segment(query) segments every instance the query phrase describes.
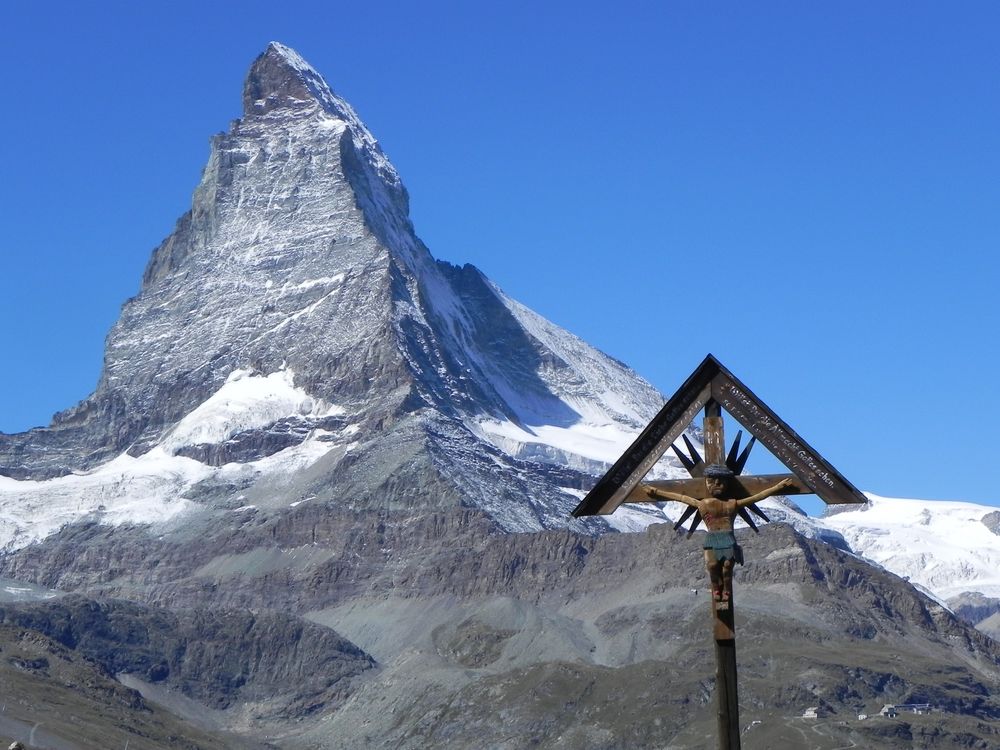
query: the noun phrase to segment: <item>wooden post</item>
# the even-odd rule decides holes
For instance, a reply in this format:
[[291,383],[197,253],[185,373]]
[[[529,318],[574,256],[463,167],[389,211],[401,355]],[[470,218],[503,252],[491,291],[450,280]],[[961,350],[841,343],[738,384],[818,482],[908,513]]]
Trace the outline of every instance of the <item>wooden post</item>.
[[[710,599],[717,666],[716,685],[716,699],[718,722],[718,750],[741,750],[739,713],[734,618],[734,597],[731,592],[727,610],[717,610],[715,601]],[[713,399],[706,404],[703,431],[706,464],[725,464],[725,442],[721,406]]]
[[[715,640],[715,647],[717,662],[717,677],[716,690],[718,714],[718,750],[741,750],[737,678],[737,671],[735,639]],[[730,601],[730,613],[732,610],[732,601]]]
[[725,464],[725,447],[724,432],[721,406],[713,398],[705,406],[705,414],[703,424],[703,435],[706,464]]

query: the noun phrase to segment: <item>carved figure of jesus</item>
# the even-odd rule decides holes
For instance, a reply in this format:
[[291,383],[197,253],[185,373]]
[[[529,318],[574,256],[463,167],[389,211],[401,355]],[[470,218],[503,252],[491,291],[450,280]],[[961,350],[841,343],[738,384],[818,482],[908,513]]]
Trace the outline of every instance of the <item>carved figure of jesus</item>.
[[713,597],[717,609],[728,609],[732,593],[732,576],[735,563],[744,564],[742,550],[736,542],[734,531],[734,520],[739,509],[750,505],[778,493],[786,487],[795,483],[789,478],[783,479],[773,486],[754,495],[738,500],[725,498],[733,472],[724,465],[714,464],[706,467],[704,473],[709,497],[700,499],[647,486],[646,490],[650,497],[681,502],[698,510],[708,530],[703,546],[706,568],[710,577]]

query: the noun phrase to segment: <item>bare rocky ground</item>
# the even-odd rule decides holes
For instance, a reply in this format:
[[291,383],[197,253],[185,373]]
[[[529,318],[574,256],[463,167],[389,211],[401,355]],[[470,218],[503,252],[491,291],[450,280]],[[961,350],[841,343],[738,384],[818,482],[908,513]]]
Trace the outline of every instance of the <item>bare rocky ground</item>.
[[[967,592],[952,598],[948,602],[949,607],[964,620],[973,624],[981,631],[995,639],[1000,640],[1000,599],[985,596],[977,592]],[[989,520],[990,516],[983,520]]]
[[[712,747],[714,667],[698,538],[688,540],[663,524],[638,534],[591,537],[565,531],[505,535],[476,510],[432,513],[342,512],[316,502],[276,517],[206,520],[196,544],[183,529],[151,538],[143,528],[72,527],[47,543],[4,558],[0,575],[88,595],[45,603],[4,606],[2,619],[22,626],[33,617],[41,638],[45,619],[66,623],[74,606],[90,618],[73,626],[101,637],[78,638],[69,653],[95,660],[110,676],[130,660],[144,667],[121,679],[142,692],[144,706],[168,705],[192,732],[236,731],[287,748],[523,748],[695,748]],[[737,575],[737,617],[742,719],[747,731],[745,747],[993,748],[1000,744],[1000,646],[897,578],[776,523],[745,539],[748,563]],[[216,646],[199,651],[199,681],[184,680],[183,659],[165,657],[174,677],[150,680],[154,655],[205,636],[212,632]],[[271,664],[292,660],[298,676],[280,675],[238,655],[280,647],[305,619],[321,628],[276,655]],[[931,715],[857,721],[857,712],[877,713],[883,703],[929,702],[939,709]],[[148,629],[155,612],[162,623],[158,636],[117,648],[106,622]],[[833,713],[822,720],[797,719],[811,705]],[[346,675],[318,691],[334,664]],[[215,619],[227,625],[194,627],[214,609]],[[144,709],[125,706],[123,716],[144,716]],[[249,622],[272,624],[254,636]],[[185,747],[168,739],[151,747]],[[326,652],[316,634],[331,634]],[[354,667],[344,670],[343,654],[350,654]]]
[[212,750],[237,747],[258,748],[263,747],[251,739],[201,730],[142,697],[140,693],[121,684],[100,664],[35,630],[5,624],[0,626],[0,693],[3,703],[0,713],[0,743],[4,747],[17,739],[30,748],[48,748],[52,750],[86,750],[103,747],[128,747],[135,750],[174,748]]

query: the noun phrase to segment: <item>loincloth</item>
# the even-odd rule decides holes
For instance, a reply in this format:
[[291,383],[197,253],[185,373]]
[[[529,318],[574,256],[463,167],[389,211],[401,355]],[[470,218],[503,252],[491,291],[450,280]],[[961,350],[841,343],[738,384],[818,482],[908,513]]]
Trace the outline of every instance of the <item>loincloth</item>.
[[720,562],[730,558],[735,563],[743,565],[744,561],[742,549],[736,542],[734,533],[730,531],[708,531],[702,547],[707,550],[713,550],[716,560]]

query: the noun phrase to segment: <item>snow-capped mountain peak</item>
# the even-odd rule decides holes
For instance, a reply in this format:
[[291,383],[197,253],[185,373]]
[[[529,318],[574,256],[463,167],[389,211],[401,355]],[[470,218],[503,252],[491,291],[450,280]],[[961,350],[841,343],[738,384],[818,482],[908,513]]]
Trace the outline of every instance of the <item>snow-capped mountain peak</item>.
[[[0,545],[24,545],[84,517],[110,523],[162,520],[197,511],[227,513],[250,504],[279,511],[311,497],[355,507],[478,506],[509,531],[564,525],[579,497],[662,407],[663,397],[635,373],[507,296],[478,269],[437,262],[415,235],[400,178],[356,113],[299,54],[274,42],[253,62],[244,87],[245,114],[228,133],[217,136],[190,209],[151,257],[138,294],[126,303],[107,340],[103,372],[95,393],[46,428],[0,438]],[[971,589],[1000,597],[1000,538],[981,521],[989,509],[967,505],[873,499],[867,507],[816,520],[777,505],[772,512],[804,533],[851,549],[945,597]],[[634,530],[665,516],[652,508],[621,510],[605,523]]]
[[400,177],[381,149],[377,141],[348,102],[336,94],[322,76],[297,52],[278,42],[271,42],[266,49],[252,64],[245,81],[243,92],[243,109],[244,119],[271,114],[309,116],[315,118],[320,129],[333,130],[337,121],[346,124],[356,148],[363,156],[362,162],[371,168],[395,199],[406,205],[407,201]]
[[335,94],[324,78],[297,52],[278,42],[271,42],[265,50],[251,65],[243,87],[243,116],[261,115],[282,108],[297,110],[318,104],[328,113],[366,132],[367,130],[351,106],[343,99]]
[[[401,468],[389,469],[400,456],[413,456],[411,486],[434,485],[423,502],[480,506],[510,530],[560,525],[576,500],[564,488],[580,488],[622,440],[655,414],[662,400],[656,390],[627,368],[509,299],[477,269],[437,262],[418,238],[409,219],[407,194],[395,170],[357,114],[297,52],[274,42],[252,63],[244,85],[244,115],[215,138],[189,211],[151,256],[138,294],[127,302],[107,339],[103,371],[96,391],[81,404],[58,415],[50,428],[0,438],[0,474],[11,478],[0,486],[0,502],[39,509],[53,496],[71,498],[75,472],[91,476],[78,516],[130,502],[115,474],[93,473],[110,462],[154,456],[201,463],[171,473],[170,494],[195,499],[207,484],[230,477],[236,464],[255,478],[287,476],[308,457],[322,464],[308,480],[332,498],[349,486],[353,504],[360,485],[375,496],[381,490],[360,477],[391,476],[396,488],[370,502],[395,502]],[[17,543],[33,538],[31,514],[18,516]],[[173,462],[143,462],[148,475]]]

